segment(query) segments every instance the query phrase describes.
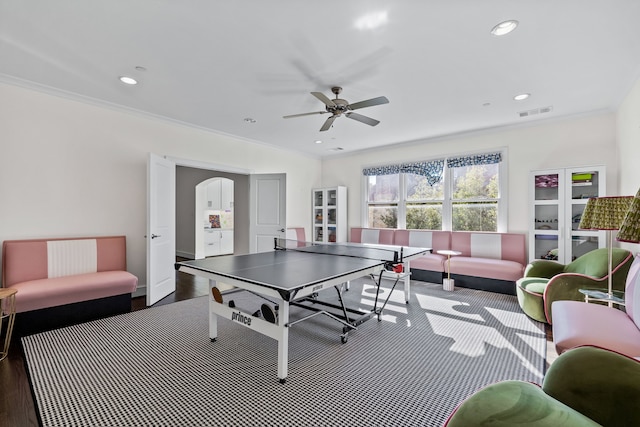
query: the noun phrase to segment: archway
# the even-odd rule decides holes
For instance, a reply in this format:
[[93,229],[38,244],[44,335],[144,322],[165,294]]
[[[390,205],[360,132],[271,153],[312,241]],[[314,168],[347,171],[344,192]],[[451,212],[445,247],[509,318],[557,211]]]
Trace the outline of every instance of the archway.
[[234,250],[234,181],[230,179],[221,177],[214,177],[201,182],[195,186],[195,258],[199,259],[209,256],[232,254]]

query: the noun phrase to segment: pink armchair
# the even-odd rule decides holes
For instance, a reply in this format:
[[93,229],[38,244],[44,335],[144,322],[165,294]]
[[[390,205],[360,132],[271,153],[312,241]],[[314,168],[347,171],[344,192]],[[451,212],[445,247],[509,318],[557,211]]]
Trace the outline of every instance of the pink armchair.
[[557,301],[553,303],[552,308],[554,322],[553,327],[553,337],[556,350],[560,354],[574,347],[585,345],[592,345],[615,351],[631,357],[640,358],[640,255],[637,255],[628,273],[625,290],[625,311],[603,305],[572,301]]

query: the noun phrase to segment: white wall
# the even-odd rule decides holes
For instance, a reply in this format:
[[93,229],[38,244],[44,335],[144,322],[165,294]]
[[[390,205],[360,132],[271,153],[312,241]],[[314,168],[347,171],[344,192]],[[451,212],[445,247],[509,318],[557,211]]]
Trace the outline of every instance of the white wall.
[[[640,189],[640,78],[635,84],[620,106],[617,116],[617,126],[620,162],[620,195],[635,195]],[[620,243],[620,246],[629,250],[635,253],[639,251],[640,246],[638,244]]]
[[627,195],[635,194],[640,188],[640,78],[635,84],[619,108],[617,116],[617,125],[618,141],[620,153],[620,194]]
[[249,170],[255,173],[287,173],[287,216],[289,225],[309,224],[311,216],[310,190],[321,183],[321,164],[320,160],[197,129],[59,97],[10,85],[0,84],[0,240],[64,236],[127,235],[128,269],[139,278],[141,285],[146,283],[146,246],[144,237],[146,225],[146,161],[148,152]]
[[615,139],[616,131],[616,114],[610,113],[559,121],[548,121],[536,126],[480,132],[475,134],[397,145],[390,148],[357,153],[323,161],[322,169],[322,186],[346,185],[349,191],[348,210],[349,217],[348,222],[349,227],[361,226],[363,200],[361,171],[363,167],[433,159],[449,155],[498,150],[506,147],[508,166],[508,232],[527,232],[529,195],[528,182],[529,171],[539,169],[594,165],[605,165],[607,169],[607,194],[615,194],[617,189],[618,159]]

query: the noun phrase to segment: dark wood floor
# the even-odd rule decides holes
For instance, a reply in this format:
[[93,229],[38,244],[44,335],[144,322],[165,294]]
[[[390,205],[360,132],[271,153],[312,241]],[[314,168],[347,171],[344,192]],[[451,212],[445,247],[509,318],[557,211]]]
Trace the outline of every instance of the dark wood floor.
[[[27,376],[23,354],[19,339],[12,340],[9,354],[6,359],[0,362],[0,426],[15,427],[23,427],[38,426],[39,422],[36,412],[32,395]],[[206,295],[208,291],[208,281],[188,274],[177,272],[176,283],[176,292],[172,294],[155,304],[156,306]],[[132,298],[132,311],[147,309],[145,297]]]

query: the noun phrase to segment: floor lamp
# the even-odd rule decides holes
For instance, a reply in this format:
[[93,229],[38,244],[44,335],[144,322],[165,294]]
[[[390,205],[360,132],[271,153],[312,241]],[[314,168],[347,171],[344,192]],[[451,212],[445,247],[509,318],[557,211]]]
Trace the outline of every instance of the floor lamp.
[[635,243],[640,243],[640,189],[632,201],[629,209],[624,219],[617,235],[616,240],[624,242]]
[[608,287],[607,292],[609,301],[613,301],[612,274],[612,248],[613,240],[612,231],[619,230],[634,198],[633,196],[614,196],[612,197],[604,197],[590,198],[586,205],[578,228],[592,230],[606,230],[608,237]]

